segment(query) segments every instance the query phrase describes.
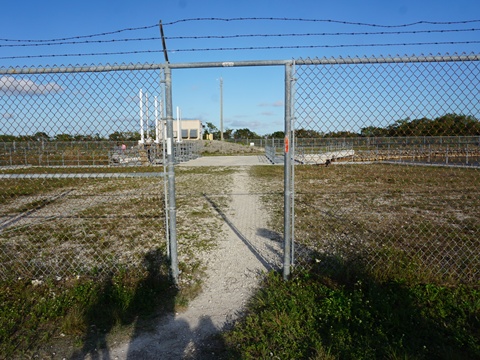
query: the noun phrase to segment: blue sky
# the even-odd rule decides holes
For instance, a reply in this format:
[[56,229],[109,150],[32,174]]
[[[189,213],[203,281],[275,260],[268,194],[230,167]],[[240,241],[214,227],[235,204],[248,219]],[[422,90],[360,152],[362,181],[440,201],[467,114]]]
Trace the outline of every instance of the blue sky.
[[[385,31],[401,31],[480,28],[480,22],[457,25],[417,25],[404,28],[381,28],[329,22],[249,21],[188,21],[169,24],[178,20],[196,18],[260,18],[267,17],[335,20],[386,25],[406,24],[421,21],[449,22],[480,19],[480,2],[471,0],[410,0],[402,1],[368,0],[364,1],[346,0],[327,1],[311,0],[285,1],[245,0],[241,1],[185,0],[151,1],[144,0],[128,1],[85,0],[81,2],[17,0],[2,3],[2,20],[0,24],[0,38],[36,40],[56,39],[109,32],[127,28],[148,27],[144,30],[129,31],[86,40],[159,37],[158,21],[163,21],[170,63],[216,61],[265,60],[282,60],[303,57],[375,56],[450,53],[480,53],[480,44],[345,47],[261,50],[177,51],[172,50],[279,46],[318,46],[357,45],[387,43],[448,42],[479,41],[478,31],[416,34],[311,36],[295,37],[259,37],[220,39],[167,39],[172,37],[253,34],[338,33]],[[219,77],[224,80],[224,128],[248,128],[262,135],[283,129],[283,67],[256,67],[248,68],[179,69],[173,71],[173,107],[180,106],[183,118],[198,119],[219,125],[220,94]],[[62,65],[72,64],[159,63],[164,61],[160,40],[106,43],[26,47],[0,47],[0,67]],[[159,51],[154,53],[71,57],[33,57],[38,55],[111,52],[126,52]],[[0,45],[12,44],[1,40]]]

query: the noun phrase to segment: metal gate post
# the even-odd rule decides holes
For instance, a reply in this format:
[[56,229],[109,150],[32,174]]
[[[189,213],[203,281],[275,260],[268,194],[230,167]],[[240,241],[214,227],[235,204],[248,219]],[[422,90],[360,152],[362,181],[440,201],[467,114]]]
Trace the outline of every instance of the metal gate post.
[[174,148],[173,125],[172,87],[171,70],[167,64],[165,68],[165,102],[166,114],[167,136],[167,166],[168,188],[168,194],[169,230],[169,241],[170,255],[171,275],[176,285],[178,285],[178,279],[179,273],[177,249],[176,220],[175,178],[174,165],[175,159]]
[[291,62],[285,65],[285,128],[284,151],[284,251],[283,278],[287,280],[291,271],[291,248],[292,244],[291,223],[292,219],[291,214],[292,195],[291,186],[292,181],[291,176],[292,150],[291,142],[292,142],[291,130],[292,110],[292,104],[291,100],[292,92],[292,79],[293,81],[292,71],[293,67]]

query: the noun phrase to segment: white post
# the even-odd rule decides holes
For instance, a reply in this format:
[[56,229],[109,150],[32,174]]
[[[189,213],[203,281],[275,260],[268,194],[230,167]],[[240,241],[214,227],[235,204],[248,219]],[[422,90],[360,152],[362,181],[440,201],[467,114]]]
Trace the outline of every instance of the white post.
[[159,144],[159,140],[160,136],[159,137],[160,132],[159,128],[158,109],[158,105],[157,96],[155,96],[154,99],[155,117],[155,141],[158,145]]
[[142,89],[140,89],[139,94],[139,106],[140,124],[140,134],[141,138],[140,143],[143,144],[144,142],[144,132],[143,113],[143,96]]
[[146,93],[145,96],[146,110],[145,108],[146,122],[146,136],[147,140],[150,139],[150,134],[149,129],[150,131],[149,122],[149,106],[148,97],[148,93]]
[[179,107],[177,107],[177,142],[182,142],[181,125],[181,115]]
[[166,121],[162,120],[164,119],[164,105],[163,98],[161,98],[160,101],[160,116],[161,124],[163,131],[162,130],[163,135],[162,139],[165,141],[168,137],[167,134],[167,130]]

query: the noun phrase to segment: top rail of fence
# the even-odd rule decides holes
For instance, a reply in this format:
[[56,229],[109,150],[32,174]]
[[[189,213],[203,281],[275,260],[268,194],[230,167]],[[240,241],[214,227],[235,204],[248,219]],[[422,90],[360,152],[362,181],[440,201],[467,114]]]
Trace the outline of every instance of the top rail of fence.
[[256,60],[252,61],[232,61],[210,62],[188,63],[169,64],[163,63],[141,64],[100,65],[73,65],[53,67],[12,67],[6,68],[0,67],[0,75],[31,74],[58,73],[73,73],[96,72],[123,71],[138,71],[159,70],[168,67],[172,69],[191,68],[235,67],[262,66],[273,66],[284,65],[293,61],[291,60]]
[[58,73],[106,72],[110,71],[155,70],[159,70],[168,67],[171,69],[194,68],[235,67],[268,66],[278,66],[290,64],[303,65],[370,64],[403,63],[449,62],[468,61],[476,61],[480,60],[480,54],[452,54],[454,55],[444,54],[446,55],[397,56],[375,57],[315,58],[280,60],[220,61],[213,62],[181,63],[122,64],[106,65],[77,65],[42,67],[0,67],[0,75],[29,74]]
[[433,62],[431,63],[446,62],[457,62],[476,61],[480,60],[480,54],[464,54],[456,55],[458,54],[451,55],[447,54],[443,55],[399,56],[375,57],[368,57],[324,58],[308,58],[295,60],[295,65],[324,65],[347,64],[375,64],[398,63],[426,63]]

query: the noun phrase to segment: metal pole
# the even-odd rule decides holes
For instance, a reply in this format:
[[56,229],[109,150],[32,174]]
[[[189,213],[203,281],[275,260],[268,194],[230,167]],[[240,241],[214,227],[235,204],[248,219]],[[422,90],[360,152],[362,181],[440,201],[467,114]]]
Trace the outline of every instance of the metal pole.
[[291,143],[290,147],[291,157],[290,155],[291,161],[291,184],[290,182],[291,190],[291,233],[291,266],[295,265],[295,200],[295,194],[294,190],[295,182],[295,148],[296,144],[295,131],[295,116],[294,112],[295,96],[295,70],[295,61],[293,61],[292,68],[290,72],[290,100],[289,104],[290,108],[290,121]]
[[167,51],[166,44],[163,27],[162,21],[160,19],[159,23],[160,33],[161,36],[163,49],[165,61],[168,65],[169,62],[168,55]]
[[169,219],[170,237],[169,239],[170,253],[171,273],[174,283],[178,285],[178,279],[179,273],[177,251],[176,224],[176,207],[175,190],[174,155],[173,150],[174,146],[173,127],[172,89],[171,70],[167,65],[165,68],[165,99],[166,113],[167,135],[167,167],[168,189],[169,187],[168,196],[169,200],[168,202],[169,206],[168,210],[169,214]]
[[221,139],[219,140],[223,141],[224,140],[223,135],[223,78],[220,78],[220,135]]
[[291,194],[291,149],[290,145],[291,137],[291,119],[292,115],[291,102],[292,72],[292,64],[286,64],[285,69],[285,120],[284,169],[284,252],[283,275],[284,280],[288,280],[291,269]]
[[162,149],[162,162],[164,177],[164,195],[165,217],[165,234],[167,241],[167,258],[170,259],[170,247],[169,243],[170,235],[169,227],[168,198],[168,181],[167,176],[166,149],[167,139],[165,119],[164,105],[165,95],[165,73],[163,68],[161,72],[160,87],[160,115],[159,124],[160,128],[158,130],[160,135],[156,138],[161,139]]

